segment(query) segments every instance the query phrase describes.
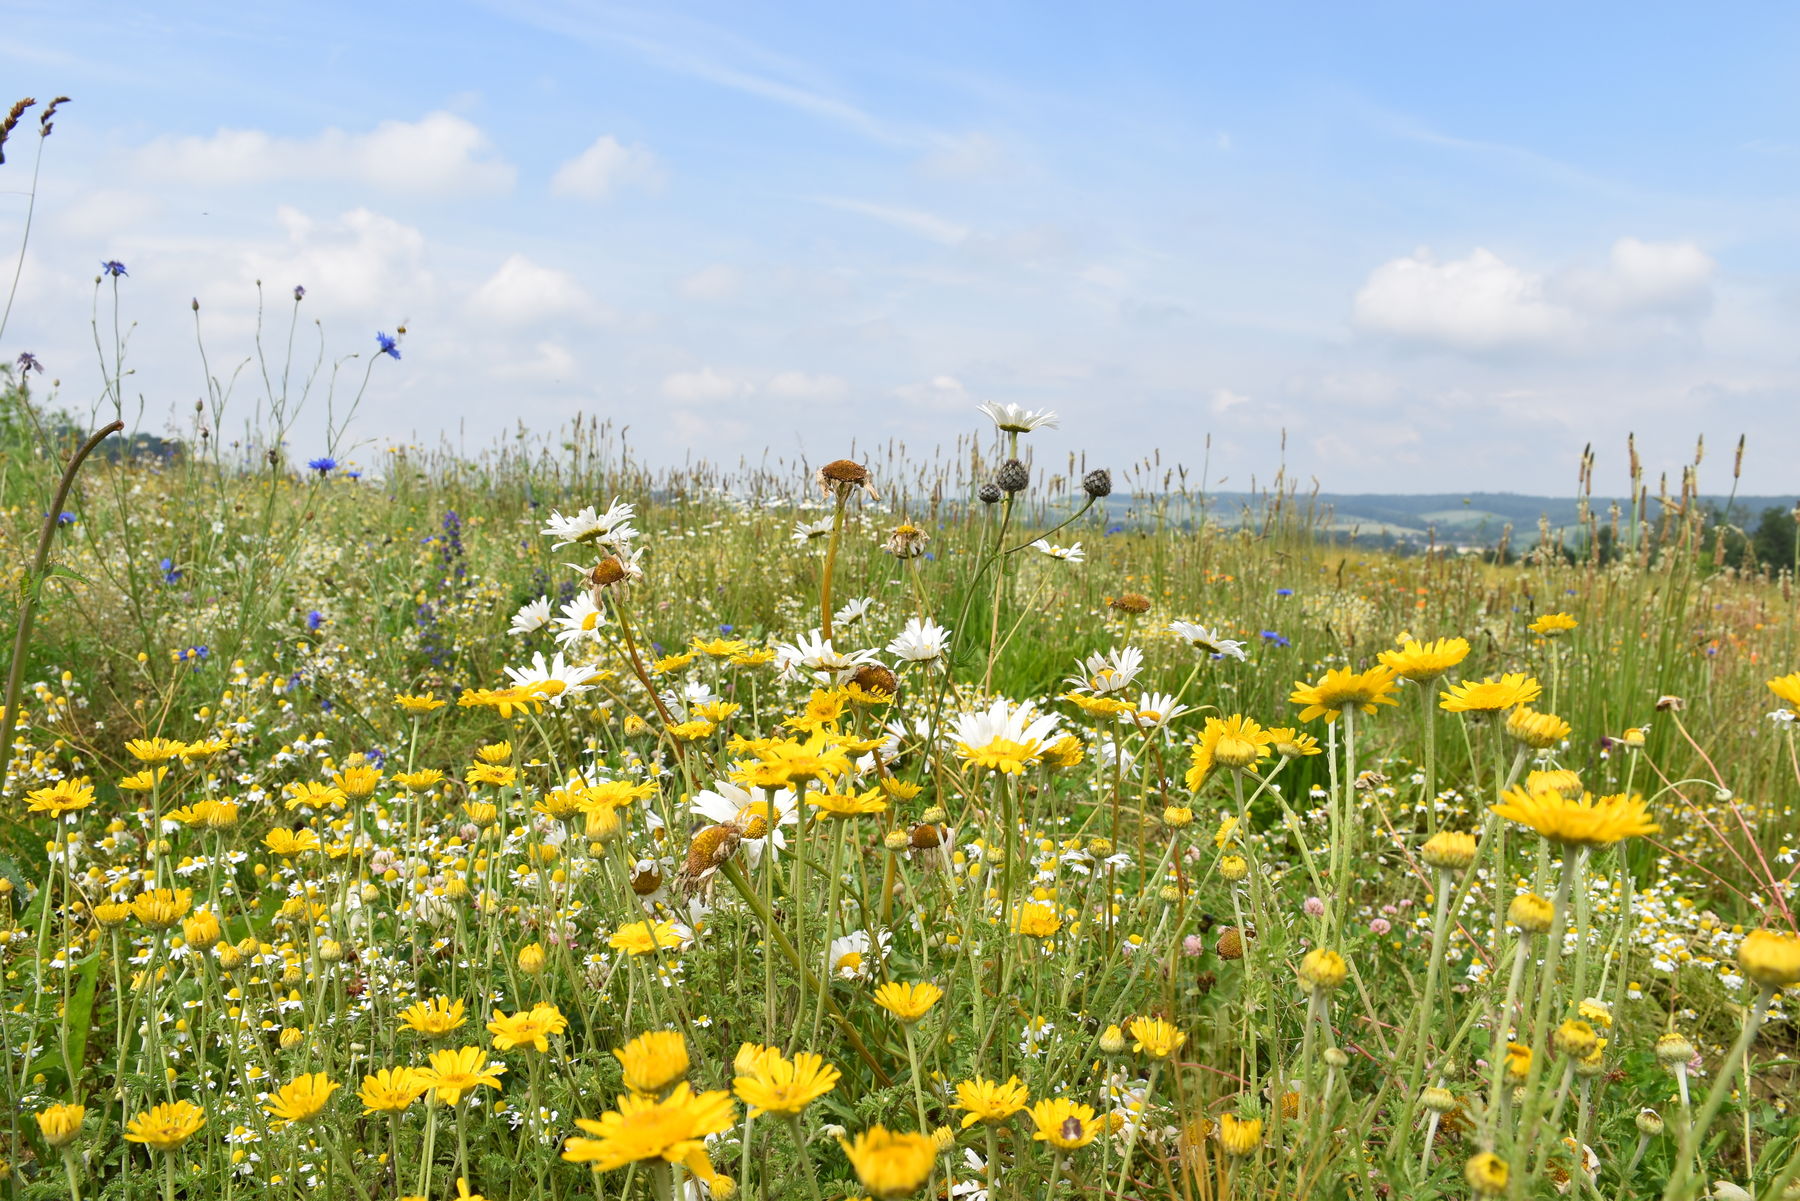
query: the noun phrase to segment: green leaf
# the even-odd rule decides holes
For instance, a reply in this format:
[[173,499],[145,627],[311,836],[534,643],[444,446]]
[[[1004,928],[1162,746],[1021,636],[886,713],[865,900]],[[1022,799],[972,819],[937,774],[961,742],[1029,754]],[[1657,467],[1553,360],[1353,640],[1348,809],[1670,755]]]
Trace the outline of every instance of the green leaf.
[[90,1032],[92,1015],[104,952],[96,949],[76,970],[77,982],[66,1008],[64,1018],[70,1028],[70,1045],[69,1052],[71,1063],[66,1066],[72,1094],[76,1092]]

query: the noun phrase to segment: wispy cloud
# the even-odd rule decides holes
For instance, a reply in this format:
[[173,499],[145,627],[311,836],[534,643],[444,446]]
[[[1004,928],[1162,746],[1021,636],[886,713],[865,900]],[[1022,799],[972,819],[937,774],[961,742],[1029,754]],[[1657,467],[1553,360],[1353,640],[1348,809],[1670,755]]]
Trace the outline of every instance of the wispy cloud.
[[969,227],[927,211],[876,202],[836,197],[815,197],[813,203],[863,216],[944,245],[956,245],[965,242],[972,232]]

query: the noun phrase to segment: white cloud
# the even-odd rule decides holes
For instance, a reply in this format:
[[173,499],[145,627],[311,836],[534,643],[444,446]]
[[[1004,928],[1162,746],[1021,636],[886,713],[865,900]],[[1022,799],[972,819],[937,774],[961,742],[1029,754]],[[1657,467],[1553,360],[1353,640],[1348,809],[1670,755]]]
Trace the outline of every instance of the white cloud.
[[1573,301],[1620,313],[1676,313],[1710,307],[1711,284],[1716,262],[1693,242],[1650,243],[1626,236],[1614,243],[1604,270],[1571,272],[1565,286]]
[[660,392],[665,398],[676,401],[709,403],[738,399],[753,390],[748,384],[725,375],[708,366],[695,371],[676,372],[668,375],[661,381]]
[[1227,389],[1221,388],[1215,390],[1211,398],[1210,407],[1211,412],[1216,416],[1225,414],[1236,408],[1250,404],[1250,397]]
[[838,376],[827,374],[813,374],[797,371],[784,371],[771,378],[766,387],[768,394],[778,397],[803,400],[828,401],[842,399],[848,392],[848,382]]
[[386,120],[364,134],[329,128],[310,138],[277,137],[260,130],[222,129],[210,137],[161,137],[148,144],[136,155],[139,167],[154,177],[205,185],[254,184],[293,179],[347,180],[398,192],[439,194],[504,192],[512,188],[516,169],[494,155],[494,147],[479,127],[455,114],[438,110],[415,122]]
[[1488,250],[1477,247],[1466,259],[1439,262],[1427,248],[1377,267],[1354,299],[1354,318],[1361,328],[1405,340],[1438,344],[1462,351],[1490,351],[1525,345],[1542,345],[1570,333],[1571,313],[1546,299],[1543,278],[1510,265]]
[[974,402],[961,381],[950,375],[938,375],[924,382],[907,385],[895,389],[895,396],[909,403],[940,410],[951,410],[974,407]]
[[741,285],[740,273],[733,267],[723,264],[712,264],[682,280],[679,286],[680,294],[689,299],[713,301],[728,299],[737,293]]
[[653,189],[661,184],[662,172],[656,156],[642,146],[625,146],[611,135],[603,135],[579,155],[562,164],[551,180],[551,194],[596,200],[605,199],[619,187],[632,186]]
[[573,316],[591,320],[605,320],[611,317],[610,311],[596,302],[571,274],[535,263],[525,255],[515,253],[507,258],[495,273],[477,288],[468,301],[470,309],[477,316],[500,324],[517,325],[555,316]]
[[319,221],[294,208],[283,206],[275,216],[287,235],[287,246],[277,249],[245,248],[238,259],[240,279],[263,281],[279,293],[297,284],[307,287],[309,306],[365,310],[415,305],[435,292],[435,280],[426,263],[426,239],[419,230],[366,208],[353,209],[335,220]]
[[968,227],[926,211],[853,199],[825,197],[817,200],[819,204],[871,218],[905,231],[945,245],[955,245],[967,239],[971,232]]

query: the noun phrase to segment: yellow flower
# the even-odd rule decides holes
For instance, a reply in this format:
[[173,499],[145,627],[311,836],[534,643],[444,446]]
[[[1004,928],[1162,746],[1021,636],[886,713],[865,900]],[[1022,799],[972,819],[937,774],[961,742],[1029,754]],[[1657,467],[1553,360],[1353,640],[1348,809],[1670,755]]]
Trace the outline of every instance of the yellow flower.
[[399,1013],[401,1023],[414,1032],[433,1038],[441,1037],[463,1026],[466,1022],[464,1002],[459,999],[452,1001],[440,996],[428,1001],[418,1001]]
[[1187,1042],[1187,1035],[1163,1018],[1135,1017],[1128,1024],[1133,1041],[1132,1049],[1158,1059],[1166,1059]]
[[1529,1075],[1533,1052],[1529,1046],[1515,1042],[1508,1042],[1506,1050],[1505,1070],[1508,1077],[1515,1081],[1524,1081]]
[[1553,613],[1541,616],[1529,624],[1527,628],[1532,632],[1545,637],[1556,637],[1577,627],[1578,621],[1567,613]]
[[356,798],[367,797],[373,793],[382,780],[382,772],[377,768],[365,764],[347,768],[332,777],[334,784],[348,797]]
[[1274,748],[1279,755],[1291,759],[1322,754],[1322,748],[1315,737],[1292,728],[1281,727],[1268,729]]
[[1298,719],[1304,722],[1323,716],[1328,723],[1335,721],[1346,708],[1356,708],[1367,714],[1373,714],[1379,704],[1397,705],[1393,695],[1396,675],[1388,666],[1379,665],[1357,673],[1345,668],[1332,668],[1316,683],[1297,682],[1288,700],[1303,707]]
[[1073,1150],[1090,1144],[1100,1131],[1100,1123],[1096,1121],[1093,1108],[1089,1105],[1077,1103],[1066,1097],[1040,1099],[1028,1112],[1035,1126],[1033,1141],[1045,1141],[1058,1150]]
[[495,765],[508,763],[512,759],[513,753],[513,747],[510,741],[503,740],[495,743],[482,745],[475,752],[476,759],[481,762]]
[[630,923],[620,927],[608,938],[608,947],[634,955],[650,954],[660,949],[678,949],[684,940],[674,922],[666,920],[654,919]]
[[955,1107],[966,1112],[961,1125],[965,1129],[979,1122],[997,1125],[1026,1107],[1028,1100],[1027,1090],[1015,1074],[1004,1084],[996,1083],[981,1076],[959,1082],[955,1088],[957,1100]]
[[510,766],[482,763],[470,764],[464,778],[468,785],[491,785],[501,787],[509,787],[515,783],[518,770]]
[[186,826],[201,826],[208,829],[224,829],[237,825],[241,806],[233,799],[216,800],[202,800],[167,814],[168,818],[179,822]]
[[746,1065],[734,1079],[734,1089],[739,1099],[749,1106],[749,1116],[754,1117],[766,1112],[787,1116],[797,1115],[811,1102],[833,1090],[840,1078],[840,1071],[814,1052],[800,1052],[790,1061],[771,1048],[759,1048],[760,1054],[754,1052],[746,1058]]
[[392,698],[394,703],[405,712],[416,716],[429,714],[446,706],[449,702],[427,695],[419,695],[396,693]]
[[1445,830],[1430,837],[1421,849],[1421,856],[1427,864],[1445,871],[1459,871],[1468,867],[1477,853],[1477,840],[1473,834]]
[[516,962],[520,971],[529,976],[534,976],[542,972],[547,962],[547,955],[541,943],[533,942],[521,948],[516,958]]
[[548,1052],[548,1036],[561,1034],[567,1030],[567,1019],[553,1003],[539,1002],[529,1010],[521,1010],[510,1015],[501,1014],[487,1024],[487,1029],[492,1036],[495,1048],[501,1052],[528,1046],[540,1053]]
[[84,777],[78,780],[62,780],[51,786],[32,791],[27,794],[28,812],[48,814],[57,817],[82,809],[95,801],[95,791]]
[[1273,733],[1252,719],[1234,715],[1223,720],[1209,717],[1191,751],[1191,765],[1186,775],[1186,785],[1195,791],[1202,786],[1215,768],[1222,767],[1234,770],[1253,770],[1258,761],[1268,756],[1270,746],[1274,741]]
[[1661,827],[1650,819],[1642,796],[1617,794],[1595,799],[1590,793],[1577,800],[1566,798],[1560,792],[1542,791],[1531,793],[1516,787],[1503,793],[1504,804],[1490,808],[1495,815],[1533,828],[1549,841],[1568,846],[1595,848],[1609,846],[1627,837],[1657,833]]
[[662,657],[651,664],[651,670],[653,674],[666,674],[683,669],[692,663],[695,657],[693,652],[683,652]]
[[157,1105],[132,1119],[127,1126],[126,1141],[143,1144],[153,1150],[171,1152],[177,1149],[202,1128],[205,1122],[205,1111],[191,1102],[184,1100]]
[[929,1135],[890,1131],[879,1124],[856,1136],[855,1141],[838,1140],[861,1182],[878,1201],[910,1196],[923,1186],[931,1175],[938,1152],[937,1144]]
[[1304,957],[1299,968],[1299,978],[1311,989],[1327,992],[1335,989],[1342,984],[1347,975],[1348,967],[1342,955],[1335,951],[1316,947]]
[[188,913],[192,902],[192,889],[150,889],[141,893],[131,901],[132,914],[146,925],[158,929],[164,929],[174,926]]
[[167,778],[169,769],[164,765],[151,769],[147,769],[121,779],[118,783],[118,787],[127,791],[150,791],[163,780]]
[[466,1046],[455,1050],[446,1049],[432,1053],[427,1068],[421,1069],[420,1074],[427,1088],[433,1090],[438,1100],[454,1107],[465,1094],[483,1086],[499,1089],[499,1076],[506,1070],[503,1064],[489,1062],[485,1052],[478,1047]]
[[1510,1170],[1506,1161],[1492,1152],[1479,1152],[1466,1162],[1464,1172],[1465,1180],[1478,1197],[1496,1197],[1504,1195],[1508,1189]]
[[642,1034],[612,1052],[622,1065],[625,1086],[633,1092],[643,1094],[659,1094],[683,1078],[689,1070],[690,1060],[684,1037],[679,1031],[655,1031]]
[[1554,770],[1535,770],[1527,773],[1524,786],[1527,792],[1534,793],[1544,790],[1555,791],[1572,800],[1581,796],[1583,789],[1579,773],[1568,769],[1556,769]]
[[216,914],[208,910],[200,910],[183,920],[182,924],[184,944],[192,951],[203,952],[209,949],[219,941],[223,933],[220,921]]
[[1550,901],[1533,893],[1525,893],[1514,897],[1508,908],[1508,921],[1529,933],[1547,933],[1554,921],[1554,907]]
[[71,1142],[79,1135],[85,1114],[85,1107],[79,1104],[52,1104],[34,1116],[43,1139],[51,1148],[62,1148]]
[[1553,1031],[1552,1044],[1556,1052],[1578,1059],[1585,1058],[1595,1050],[1598,1039],[1595,1029],[1585,1020],[1570,1019],[1564,1021]]
[[568,1137],[561,1157],[566,1161],[590,1164],[594,1171],[609,1171],[636,1161],[658,1159],[670,1162],[679,1162],[704,1179],[711,1179],[714,1174],[705,1152],[704,1137],[730,1129],[734,1121],[734,1106],[727,1091],[712,1091],[696,1094],[682,1081],[667,1097],[659,1099],[628,1093],[619,1098],[616,1111],[604,1114],[597,1122],[578,1118],[576,1125],[596,1138]]
[[136,739],[128,741],[125,746],[126,751],[139,761],[153,765],[163,763],[180,756],[185,748],[182,742],[159,737],[144,739]]
[[1041,761],[1049,767],[1066,769],[1078,766],[1085,757],[1085,748],[1079,737],[1072,735],[1063,735],[1055,740],[1041,752]]
[[421,1073],[410,1066],[379,1070],[376,1074],[365,1076],[358,1096],[365,1107],[364,1116],[377,1112],[398,1112],[407,1108],[423,1094],[429,1086]]
[[1522,673],[1504,673],[1500,679],[1486,678],[1477,683],[1452,684],[1447,692],[1440,693],[1440,708],[1449,712],[1495,713],[1532,702],[1541,695],[1541,686],[1537,680]]
[[1015,907],[1013,913],[1013,932],[1026,936],[1047,939],[1055,936],[1061,928],[1061,919],[1053,905],[1039,903],[1025,903]]
[[1763,929],[1750,932],[1739,945],[1737,959],[1746,976],[1764,988],[1774,990],[1800,982],[1800,936]]
[[750,649],[749,644],[742,640],[718,638],[707,641],[696,635],[691,638],[691,646],[693,650],[713,658],[729,659]]
[[1783,676],[1770,679],[1765,683],[1769,690],[1788,705],[1800,709],[1800,671]]
[[335,808],[343,806],[347,800],[345,793],[334,785],[328,785],[315,782],[307,782],[289,785],[290,794],[285,804],[287,809],[292,810],[307,804],[316,808]]
[[278,827],[265,834],[263,841],[265,846],[273,853],[284,858],[292,858],[302,854],[318,850],[321,844],[317,834],[309,829],[296,831],[283,827]]
[[1261,1118],[1240,1118],[1235,1114],[1227,1112],[1220,1117],[1218,1130],[1222,1147],[1229,1156],[1242,1157],[1253,1154],[1261,1143],[1263,1123]]
[[323,1110],[331,1094],[341,1086],[330,1080],[323,1072],[301,1075],[277,1090],[271,1096],[265,1111],[282,1122],[301,1122],[315,1117]]
[[1570,723],[1560,717],[1550,714],[1541,713],[1522,705],[1509,712],[1505,726],[1506,733],[1515,740],[1532,749],[1543,750],[1555,745],[1568,737],[1571,731]]
[[1101,695],[1092,695],[1071,691],[1061,695],[1059,699],[1072,703],[1085,714],[1092,717],[1111,717],[1134,712],[1136,707],[1132,702]]
[[895,981],[882,985],[874,994],[874,1001],[904,1023],[909,1024],[919,1021],[945,995],[939,987],[929,982],[909,984]]
[[881,789],[877,787],[863,793],[828,791],[808,793],[808,804],[819,810],[822,816],[829,818],[843,818],[884,812],[888,806]]
[[445,778],[443,771],[433,768],[427,768],[405,773],[397,773],[393,778],[394,783],[411,792],[422,792],[442,782]]
[[1464,638],[1440,638],[1429,643],[1405,638],[1400,649],[1381,652],[1377,660],[1400,677],[1418,683],[1434,679],[1461,663],[1470,652],[1470,645]]

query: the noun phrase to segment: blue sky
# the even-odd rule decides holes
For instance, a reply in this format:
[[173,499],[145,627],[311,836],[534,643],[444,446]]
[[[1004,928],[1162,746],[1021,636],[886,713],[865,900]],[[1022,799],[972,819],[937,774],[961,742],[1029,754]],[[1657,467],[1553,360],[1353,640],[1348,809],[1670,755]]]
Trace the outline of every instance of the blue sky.
[[[541,0],[506,5],[56,5],[12,2],[0,56],[5,95],[73,95],[47,145],[36,225],[3,355],[32,351],[79,409],[103,390],[89,325],[99,260],[125,260],[130,377],[149,428],[182,428],[204,386],[189,300],[198,297],[213,371],[224,375],[254,348],[255,279],[278,301],[301,283],[329,363],[405,320],[402,362],[382,362],[346,440],[365,461],[394,439],[481,446],[521,422],[545,431],[583,411],[631,424],[633,444],[653,459],[799,453],[817,460],[892,437],[925,447],[978,428],[985,399],[1057,409],[1063,427],[1036,436],[1039,454],[1125,463],[1151,452],[1197,465],[1210,434],[1214,480],[1241,487],[1280,464],[1333,490],[1571,490],[1582,444],[1595,443],[1602,491],[1623,487],[1625,433],[1634,430],[1650,469],[1678,472],[1702,432],[1714,451],[1703,478],[1727,487],[1729,443],[1750,432],[1744,490],[1771,493],[1799,488],[1800,290],[1800,10],[1780,6],[1532,5],[1093,6],[980,4],[608,6]],[[17,246],[34,141],[22,127],[0,172],[0,248]],[[297,452],[323,444],[324,407],[313,402],[292,433]],[[258,391],[243,378],[222,425],[240,427]]]

